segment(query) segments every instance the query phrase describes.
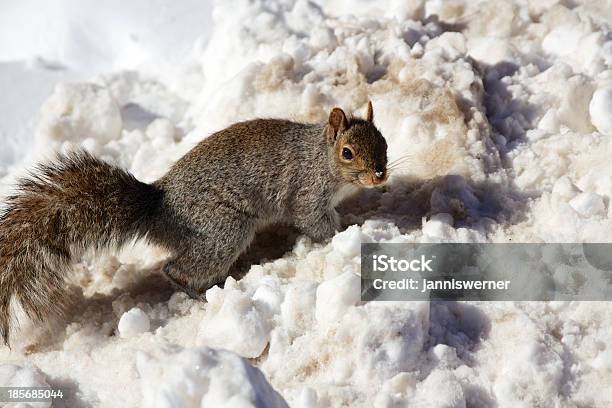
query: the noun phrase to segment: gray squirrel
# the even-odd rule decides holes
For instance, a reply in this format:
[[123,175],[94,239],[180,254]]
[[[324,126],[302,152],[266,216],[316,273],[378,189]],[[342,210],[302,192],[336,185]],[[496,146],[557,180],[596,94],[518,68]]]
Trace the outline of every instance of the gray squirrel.
[[7,345],[13,320],[10,313],[12,299],[18,300],[29,318],[42,320],[51,313],[62,314],[67,303],[65,279],[73,262],[88,249],[118,248],[134,239],[141,238],[167,249],[172,256],[162,270],[173,285],[193,297],[199,297],[208,288],[223,281],[230,271],[230,267],[251,242],[257,230],[272,223],[289,223],[315,240],[324,240],[340,229],[340,219],[335,207],[344,198],[361,188],[380,185],[387,180],[387,143],[374,124],[372,105],[368,102],[366,119],[347,117],[340,108],[334,108],[325,124],[304,124],[285,120],[259,119],[237,123],[206,138],[173,165],[166,175],[152,184],[142,183],[126,171],[95,158],[84,150],[61,155],[53,162],[39,165],[30,177],[20,181],[16,193],[8,198],[5,209],[0,215],[0,332]]

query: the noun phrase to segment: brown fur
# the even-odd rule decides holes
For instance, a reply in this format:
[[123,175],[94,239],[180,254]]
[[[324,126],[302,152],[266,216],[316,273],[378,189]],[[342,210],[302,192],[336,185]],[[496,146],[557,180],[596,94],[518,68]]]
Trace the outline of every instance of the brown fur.
[[[346,185],[371,186],[375,176],[380,183],[386,176],[386,142],[370,120],[348,119],[342,110],[334,108],[326,125],[304,124],[280,120],[257,120],[238,123],[207,138],[178,161],[166,175],[151,185],[140,182],[127,172],[97,159],[83,151],[59,156],[53,163],[39,166],[32,177],[22,180],[15,195],[8,198],[6,209],[0,216],[0,333],[7,344],[11,326],[10,308],[12,299],[18,300],[29,317],[40,320],[50,313],[61,313],[66,302],[66,276],[74,259],[78,259],[87,248],[117,248],[136,238],[144,238],[169,250],[173,256],[164,269],[166,276],[180,289],[195,297],[226,277],[233,262],[248,245],[258,229],[274,222],[290,223],[315,239],[326,239],[340,228],[338,215],[334,208],[338,194]],[[342,148],[349,144],[356,155],[350,162],[342,158]],[[368,119],[374,118],[369,106]]]
[[161,198],[161,194],[154,187],[139,182],[128,174],[83,152],[66,155],[60,155],[52,165],[40,165],[33,177],[21,181],[16,194],[8,198],[6,209],[0,217],[0,328],[4,341],[8,342],[9,326],[9,312],[11,297],[15,295],[29,317],[41,319],[49,312],[60,313],[66,300],[64,295],[65,287],[64,279],[70,260],[79,256],[86,248],[119,246],[136,237],[146,237],[150,222],[156,215],[156,204]]

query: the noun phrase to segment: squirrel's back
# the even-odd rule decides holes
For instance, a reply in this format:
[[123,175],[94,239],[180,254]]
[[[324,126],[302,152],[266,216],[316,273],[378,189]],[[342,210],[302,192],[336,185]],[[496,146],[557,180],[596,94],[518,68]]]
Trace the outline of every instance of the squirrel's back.
[[[182,172],[181,176],[190,175],[193,168],[214,170],[214,177],[232,176],[239,172],[246,177],[264,177],[268,174],[277,174],[282,171],[303,169],[311,164],[318,167],[327,161],[325,140],[321,137],[324,126],[317,124],[306,124],[277,119],[255,119],[234,124],[206,138],[176,162],[166,177],[173,177],[175,173]],[[205,178],[211,174],[202,171],[198,178]],[[243,181],[233,176],[232,180]]]
[[287,201],[295,198],[300,189],[306,188],[319,191],[326,187],[319,185],[329,181],[328,149],[323,134],[324,126],[319,124],[306,124],[276,119],[256,119],[234,124],[208,137],[177,161],[166,175],[155,183],[167,193],[166,200],[173,209],[180,212],[183,207],[188,212],[197,201],[202,205],[207,201],[215,208],[215,201],[231,202],[242,211],[263,217],[275,216],[287,206]]

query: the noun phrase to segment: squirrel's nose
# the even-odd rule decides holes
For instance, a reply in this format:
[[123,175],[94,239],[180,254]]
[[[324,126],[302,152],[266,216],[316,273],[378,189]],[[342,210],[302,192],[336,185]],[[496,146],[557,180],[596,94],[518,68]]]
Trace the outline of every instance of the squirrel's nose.
[[375,175],[377,178],[381,179],[384,177],[385,173],[385,168],[384,166],[380,164],[376,164],[375,169]]
[[384,171],[376,171],[371,179],[373,185],[378,185],[384,182],[385,178],[385,174]]

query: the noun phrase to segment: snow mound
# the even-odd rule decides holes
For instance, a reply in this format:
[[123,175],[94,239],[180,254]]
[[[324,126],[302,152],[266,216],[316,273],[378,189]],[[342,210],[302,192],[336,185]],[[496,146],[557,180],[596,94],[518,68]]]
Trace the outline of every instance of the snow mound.
[[[25,384],[73,382],[78,390],[65,405],[134,406],[341,406],[414,406],[469,407],[510,406],[610,406],[612,305],[608,302],[457,302],[360,302],[359,289],[361,242],[612,242],[612,143],[610,124],[610,89],[612,78],[609,5],[606,1],[568,2],[451,1],[235,0],[214,2],[212,32],[207,10],[198,2],[136,2],[131,6],[110,2],[106,11],[92,14],[87,2],[62,1],[48,10],[53,44],[45,45],[10,21],[40,5],[32,3],[0,14],[0,29],[23,33],[24,48],[0,39],[6,58],[44,57],[36,64],[19,63],[19,69],[58,70],[62,65],[87,72],[87,82],[59,83],[42,106],[33,139],[6,139],[6,150],[0,153],[0,185],[3,195],[29,164],[55,151],[81,148],[127,169],[147,183],[159,179],[178,158],[211,133],[237,121],[257,117],[276,117],[323,122],[334,105],[359,114],[372,99],[376,124],[388,141],[390,160],[395,161],[389,183],[384,189],[364,191],[339,207],[347,228],[328,242],[316,243],[305,237],[265,235],[250,250],[254,263],[206,293],[207,302],[195,301],[173,291],[158,272],[167,253],[140,244],[119,255],[86,256],[77,266],[71,283],[76,304],[72,314],[43,328],[26,325],[15,339],[13,351],[1,349],[0,379],[22,378]],[[144,20],[171,10],[168,25],[151,25]],[[144,21],[130,21],[142,11]]]
[[282,408],[288,406],[281,396],[271,387],[260,370],[251,366],[243,359],[230,352],[203,347],[193,349],[167,350],[160,356],[156,357],[140,353],[137,357],[137,369],[141,379],[142,407],[158,408],[175,407],[198,407],[202,406],[221,407],[233,407]]
[[[49,386],[43,373],[37,368],[30,366],[26,366],[6,364],[2,364],[0,367],[0,387],[10,387],[14,388],[21,387],[48,388]],[[26,404],[16,403],[9,403],[3,406],[9,407],[16,407],[47,408],[51,407],[51,401],[46,401],[44,402],[31,402]]]

